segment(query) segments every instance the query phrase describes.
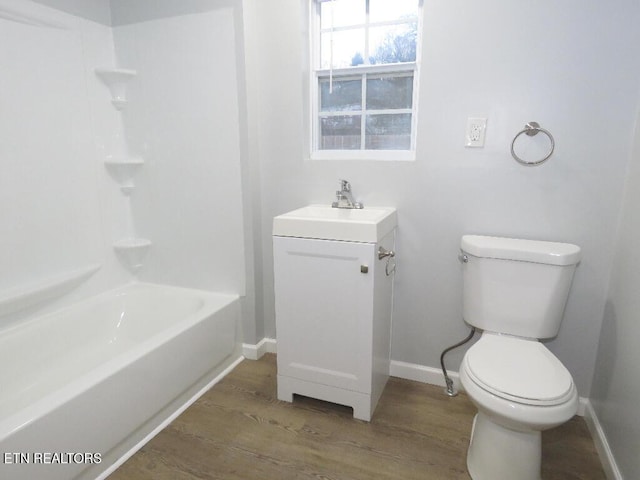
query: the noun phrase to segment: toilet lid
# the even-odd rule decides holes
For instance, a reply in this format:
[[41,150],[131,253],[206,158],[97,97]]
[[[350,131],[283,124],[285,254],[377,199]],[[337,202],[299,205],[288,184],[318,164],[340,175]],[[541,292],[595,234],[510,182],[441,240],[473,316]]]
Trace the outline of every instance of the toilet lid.
[[474,381],[483,388],[501,397],[523,403],[548,405],[562,403],[572,392],[573,383],[571,375],[561,362],[542,344],[534,340],[528,340],[501,335],[485,333],[477,343],[469,349],[465,357],[467,370]]

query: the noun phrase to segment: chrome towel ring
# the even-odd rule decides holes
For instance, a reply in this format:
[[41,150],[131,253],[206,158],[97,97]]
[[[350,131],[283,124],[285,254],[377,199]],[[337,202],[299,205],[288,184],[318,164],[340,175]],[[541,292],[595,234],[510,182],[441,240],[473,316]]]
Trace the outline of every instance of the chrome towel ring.
[[[541,164],[548,160],[554,152],[555,142],[551,133],[547,130],[543,128],[535,121],[531,121],[525,125],[525,128],[516,134],[511,144],[511,153],[514,159],[519,163],[526,166],[536,166]],[[522,159],[515,153],[514,146],[516,141],[522,134],[526,134],[528,136],[535,136],[540,132],[544,133],[550,139],[550,149],[546,156],[540,160],[529,162]]]

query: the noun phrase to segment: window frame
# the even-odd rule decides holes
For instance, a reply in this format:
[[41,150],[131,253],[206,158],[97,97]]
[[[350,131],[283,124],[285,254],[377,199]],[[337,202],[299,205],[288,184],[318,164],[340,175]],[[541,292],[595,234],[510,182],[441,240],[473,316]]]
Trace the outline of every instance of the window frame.
[[[413,161],[416,157],[416,139],[418,111],[418,93],[422,31],[422,0],[417,0],[418,6],[416,60],[412,62],[377,64],[367,64],[350,67],[326,69],[320,68],[320,46],[321,42],[320,5],[323,0],[310,0],[309,36],[310,58],[309,94],[311,120],[309,136],[310,160],[370,160],[393,161]],[[354,78],[363,82],[363,96],[360,110],[344,111],[344,115],[361,115],[361,149],[320,149],[320,117],[337,116],[341,114],[320,113],[320,79],[330,76],[335,80]],[[367,110],[365,93],[367,76],[386,76],[394,74],[402,75],[413,75],[412,107],[407,109]],[[365,149],[366,141],[365,128],[367,114],[394,114],[411,113],[410,149]],[[373,26],[386,25],[394,25],[408,23],[393,20],[385,22],[376,22]]]

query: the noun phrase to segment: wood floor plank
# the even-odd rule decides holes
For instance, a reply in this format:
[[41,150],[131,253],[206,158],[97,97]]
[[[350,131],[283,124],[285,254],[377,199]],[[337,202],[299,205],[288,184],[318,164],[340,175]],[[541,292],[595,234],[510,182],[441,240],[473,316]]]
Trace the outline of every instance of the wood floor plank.
[[[199,480],[203,479],[248,480],[470,480],[466,468],[466,455],[475,408],[464,394],[451,398],[444,395],[441,388],[396,378],[390,379],[370,423],[353,419],[351,408],[297,396],[292,404],[278,401],[276,393],[276,355],[266,355],[259,361],[245,360],[230,374],[202,397],[109,477],[110,480]],[[543,434],[543,480],[604,480],[605,476],[583,419],[576,417],[566,424]]]

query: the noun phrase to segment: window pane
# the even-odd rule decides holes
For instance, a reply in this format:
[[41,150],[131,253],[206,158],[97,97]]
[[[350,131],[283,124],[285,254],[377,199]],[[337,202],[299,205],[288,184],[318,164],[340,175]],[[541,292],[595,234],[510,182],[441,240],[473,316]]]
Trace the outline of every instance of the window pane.
[[364,0],[336,0],[332,1],[325,1],[320,4],[321,26],[322,29],[356,25],[361,25],[365,23],[366,5]]
[[406,150],[410,149],[411,143],[411,114],[381,114],[379,115],[368,115],[366,118],[365,148],[375,150],[387,149],[390,150]]
[[362,109],[362,83],[360,79],[354,80],[333,80],[333,88],[330,94],[329,79],[320,79],[320,111],[353,111]]
[[347,150],[360,149],[361,141],[361,115],[355,115],[353,116],[333,116],[320,118],[320,149],[325,150],[334,150],[332,149]]
[[369,14],[370,22],[376,22],[411,18],[417,21],[418,1],[416,0],[395,0],[391,1],[387,0],[369,0]]
[[375,64],[380,64],[404,62],[414,62],[416,59],[417,23],[411,23],[407,24],[375,27],[370,28],[370,63]]
[[[327,32],[321,34],[321,50],[320,55],[321,69],[338,68],[342,68],[356,65],[362,62],[362,58],[365,40],[364,29],[353,29],[333,33]],[[333,35],[333,59],[331,59],[331,35]]]
[[[314,122],[314,148],[321,150],[410,150],[412,146],[412,131],[414,84],[416,72],[407,62],[417,62],[417,53],[420,0],[316,0],[318,17],[314,17],[315,51],[314,57],[319,64],[313,66],[318,79],[317,88],[313,88],[316,118]],[[334,75],[331,94],[329,90],[329,76],[327,70],[334,68]],[[389,69],[391,63],[406,64]],[[363,64],[367,68],[357,68]]]
[[366,109],[393,109],[412,108],[413,86],[413,75],[407,76],[381,76],[376,78],[368,77],[367,81],[366,104]]

